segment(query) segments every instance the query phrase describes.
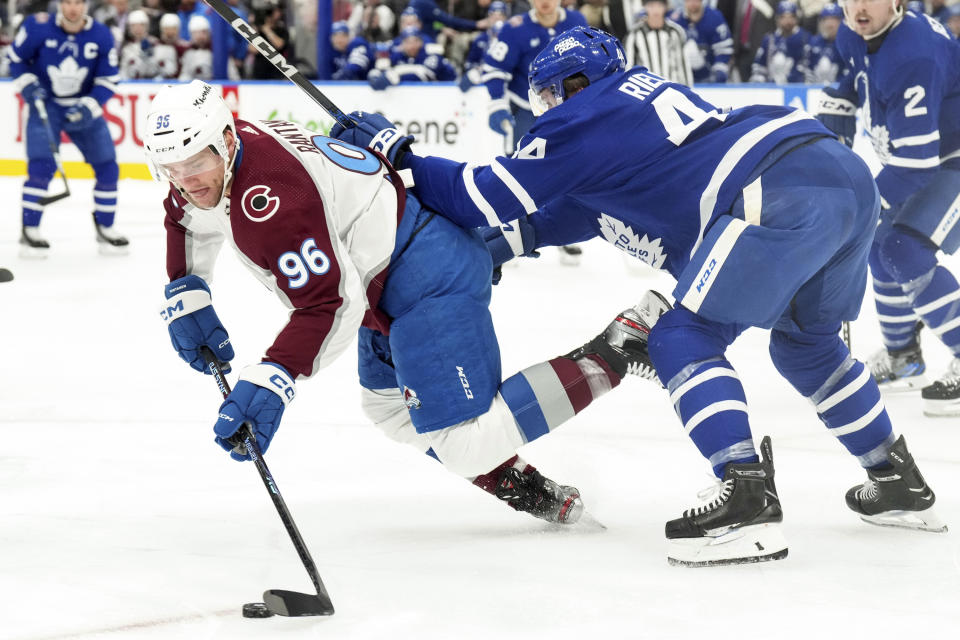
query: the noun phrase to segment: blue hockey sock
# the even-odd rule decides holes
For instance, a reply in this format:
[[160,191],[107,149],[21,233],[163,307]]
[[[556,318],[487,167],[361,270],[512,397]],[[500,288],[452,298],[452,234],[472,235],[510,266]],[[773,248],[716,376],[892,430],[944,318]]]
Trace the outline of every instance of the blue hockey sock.
[[39,199],[47,195],[47,188],[55,171],[55,164],[52,159],[43,159],[39,160],[29,160],[28,165],[28,176],[22,191],[22,222],[24,226],[39,226],[43,211],[43,206],[39,204]]
[[930,329],[939,337],[955,356],[960,356],[960,286],[951,272],[941,265],[938,265],[930,272],[903,287],[913,300],[913,309]]
[[108,227],[113,225],[114,221],[117,203],[117,183],[119,170],[116,162],[104,162],[93,166],[96,178],[93,194],[94,198],[94,216],[97,224]]
[[827,428],[862,465],[868,468],[885,463],[887,452],[895,440],[890,420],[881,398],[879,389],[868,368],[862,363],[852,358],[846,346],[834,332],[814,333],[803,332],[789,333],[776,331],[771,332],[770,353],[776,368],[791,384],[815,406],[818,415]]
[[918,318],[912,307],[910,298],[903,290],[892,274],[887,270],[879,256],[879,248],[874,244],[870,256],[870,263],[875,304],[884,345],[890,352],[915,346],[915,328]]

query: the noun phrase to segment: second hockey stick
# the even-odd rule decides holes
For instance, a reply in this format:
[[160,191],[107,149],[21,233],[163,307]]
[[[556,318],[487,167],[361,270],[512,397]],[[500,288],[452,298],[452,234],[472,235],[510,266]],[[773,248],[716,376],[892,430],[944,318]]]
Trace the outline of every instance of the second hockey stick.
[[355,127],[357,123],[341,110],[315,86],[294,66],[263,37],[234,11],[224,0],[203,0],[236,31],[253,46],[286,77],[300,88],[335,120],[345,128]]
[[43,100],[37,98],[34,103],[46,132],[51,153],[52,153],[56,166],[63,180],[64,190],[62,193],[44,196],[38,199],[38,204],[44,206],[65,198],[71,195],[67,179],[59,153],[57,141],[49,119],[45,104]]
[[[303,539],[263,457],[249,423],[245,421],[230,442],[249,453],[296,550],[317,591],[316,595],[285,590],[271,589],[263,592],[263,601],[271,612],[278,615],[294,617],[333,615],[334,607]],[[214,378],[225,400],[230,393],[231,389],[215,356],[209,348],[203,346],[202,351],[207,368]]]

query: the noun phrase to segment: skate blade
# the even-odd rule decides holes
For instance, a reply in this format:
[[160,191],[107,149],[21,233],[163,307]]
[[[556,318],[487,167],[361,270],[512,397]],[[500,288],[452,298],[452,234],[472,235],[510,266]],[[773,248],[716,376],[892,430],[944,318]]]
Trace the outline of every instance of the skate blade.
[[49,248],[39,248],[31,247],[28,245],[20,244],[18,256],[23,259],[34,260],[40,260],[48,258],[50,250]]
[[960,399],[954,400],[924,400],[923,407],[923,415],[930,417],[955,417],[960,416]]
[[98,242],[98,253],[103,256],[125,256],[129,254],[129,245],[117,247],[109,243]]
[[788,554],[788,547],[779,523],[767,523],[730,530],[716,537],[669,539],[668,562],[671,566],[699,567],[754,563],[784,559]]
[[925,531],[936,533],[944,533],[948,531],[947,525],[939,518],[931,507],[922,511],[910,511],[896,510],[874,515],[860,515],[863,521],[874,525],[886,527]]
[[878,385],[882,394],[897,394],[918,391],[930,384],[927,379],[926,375],[920,375],[907,377],[888,382],[885,382]]

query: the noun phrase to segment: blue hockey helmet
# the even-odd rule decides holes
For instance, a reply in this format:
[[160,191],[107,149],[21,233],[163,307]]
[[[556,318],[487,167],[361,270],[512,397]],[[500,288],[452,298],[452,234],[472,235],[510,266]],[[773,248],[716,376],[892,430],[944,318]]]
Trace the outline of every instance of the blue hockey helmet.
[[494,13],[501,13],[506,16],[510,16],[510,13],[506,3],[501,0],[495,0],[491,2],[487,10],[487,14]]
[[819,15],[819,19],[822,19],[830,17],[834,17],[843,20],[843,10],[839,5],[831,3],[824,6]]
[[797,4],[789,0],[782,0],[777,5],[775,14],[779,16],[788,13],[798,17],[799,11]]
[[618,40],[612,35],[593,27],[576,26],[558,35],[536,56],[529,68],[530,102],[535,115],[540,115],[548,109],[561,103],[567,97],[563,84],[564,80],[580,73],[591,83],[624,69],[625,56]]
[[906,5],[906,9],[913,12],[918,15],[921,15],[925,13],[925,7],[924,3],[920,0],[910,0]]
[[345,21],[335,21],[331,26],[331,35],[337,33],[343,33],[350,34],[350,29],[348,23]]

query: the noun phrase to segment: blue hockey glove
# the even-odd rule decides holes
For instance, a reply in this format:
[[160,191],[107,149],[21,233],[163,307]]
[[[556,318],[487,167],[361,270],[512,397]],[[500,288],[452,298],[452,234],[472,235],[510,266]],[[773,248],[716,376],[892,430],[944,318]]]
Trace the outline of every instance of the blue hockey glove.
[[74,132],[86,129],[92,121],[102,116],[102,109],[98,102],[92,97],[87,96],[82,98],[75,104],[67,109],[64,116],[65,121],[63,125],[64,130],[68,132]]
[[193,368],[208,374],[200,348],[207,345],[222,364],[222,368],[225,373],[230,371],[229,361],[234,358],[234,351],[228,335],[212,306],[210,290],[205,281],[197,275],[189,275],[169,283],[165,288],[167,302],[161,310],[161,317],[168,323],[168,329],[173,346],[183,360]]
[[493,284],[498,284],[501,276],[500,266],[515,257],[515,253],[506,236],[511,233],[516,237],[518,230],[522,246],[523,256],[537,258],[540,254],[535,250],[536,244],[535,229],[529,222],[526,214],[516,220],[505,224],[501,227],[485,227],[480,229],[481,236],[484,240],[494,266]]
[[357,127],[345,128],[340,123],[335,123],[330,132],[330,137],[336,138],[360,147],[366,147],[382,153],[396,169],[400,169],[403,155],[410,150],[410,146],[414,141],[414,137],[410,135],[402,135],[387,118],[379,114],[356,111],[349,114],[357,123]]
[[460,77],[457,82],[459,89],[464,93],[468,91],[474,84],[467,73],[465,71]]
[[379,91],[385,90],[387,88],[392,84],[390,80],[386,74],[378,69],[374,69],[369,73],[367,78],[368,82],[373,89]]
[[852,149],[856,128],[856,104],[833,87],[828,86],[823,89],[816,108],[815,117],[827,128],[838,136],[840,141]]
[[286,370],[277,363],[264,362],[244,368],[235,387],[220,407],[217,421],[214,427],[215,441],[225,450],[229,452],[235,461],[251,460],[249,453],[241,453],[229,440],[238,430],[243,422],[250,422],[261,452],[266,452],[277,430],[285,408],[296,395],[294,381]]
[[47,97],[47,92],[40,84],[38,81],[35,80],[24,86],[20,92],[23,99],[32,109],[36,100],[45,101]]
[[489,127],[495,132],[501,135],[507,135],[507,131],[503,124],[507,123],[511,128],[515,128],[515,119],[507,108],[502,108],[492,112],[489,117]]

